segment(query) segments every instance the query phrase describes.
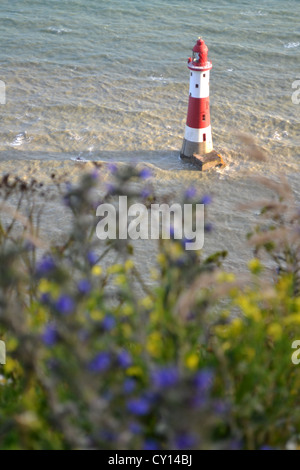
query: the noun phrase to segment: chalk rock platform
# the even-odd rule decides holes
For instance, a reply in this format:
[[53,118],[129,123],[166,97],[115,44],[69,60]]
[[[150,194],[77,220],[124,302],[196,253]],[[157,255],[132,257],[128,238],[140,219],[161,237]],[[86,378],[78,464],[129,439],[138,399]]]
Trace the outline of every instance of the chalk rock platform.
[[191,156],[188,157],[182,154],[180,156],[182,160],[189,162],[197,166],[201,171],[205,171],[209,170],[213,168],[224,168],[226,165],[222,157],[218,152],[214,150],[207,154],[201,155],[195,153]]

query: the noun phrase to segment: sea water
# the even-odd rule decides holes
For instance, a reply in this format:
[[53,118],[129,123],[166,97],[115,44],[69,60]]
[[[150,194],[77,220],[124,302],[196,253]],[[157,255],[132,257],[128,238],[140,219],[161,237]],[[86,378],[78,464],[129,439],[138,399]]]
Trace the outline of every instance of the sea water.
[[[193,185],[201,194],[210,193],[214,198],[208,214],[215,230],[204,242],[208,250],[229,249],[228,266],[240,270],[250,254],[245,242],[246,233],[257,221],[257,211],[243,212],[237,208],[238,203],[265,196],[266,190],[253,178],[259,174],[278,180],[283,173],[292,185],[296,199],[300,197],[299,181],[300,137],[300,104],[293,100],[300,75],[300,0],[246,0],[242,1],[218,0],[151,0],[46,0],[1,0],[0,17],[0,79],[5,85],[5,104],[0,104],[0,173],[17,171],[27,175],[43,178],[53,171],[66,171],[70,179],[83,169],[78,163],[87,161],[142,162],[152,168],[155,189],[174,195]],[[213,65],[210,81],[211,120],[214,146],[223,156],[227,164],[225,169],[203,174],[180,160],[179,153],[184,133],[188,101],[189,79],[187,60],[199,35],[203,37],[209,49],[209,58]],[[248,149],[240,138],[249,133],[266,154],[266,162],[254,161],[248,157]],[[56,218],[54,206],[52,216]]]

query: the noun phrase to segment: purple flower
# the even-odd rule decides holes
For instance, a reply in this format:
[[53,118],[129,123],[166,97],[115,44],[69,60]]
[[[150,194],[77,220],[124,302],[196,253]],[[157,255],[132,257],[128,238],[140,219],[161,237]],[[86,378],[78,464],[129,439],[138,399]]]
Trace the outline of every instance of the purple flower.
[[216,414],[223,414],[227,412],[228,412],[229,408],[228,403],[225,402],[221,400],[216,400],[213,405],[214,410]]
[[129,429],[131,432],[131,433],[135,434],[139,434],[142,430],[142,426],[138,423],[133,421],[134,422],[129,423]]
[[42,339],[43,343],[47,346],[52,346],[57,342],[58,338],[58,334],[56,328],[54,324],[48,324],[45,329],[42,335]]
[[229,450],[241,450],[243,447],[243,442],[241,440],[235,439],[231,441],[229,445]]
[[196,438],[194,435],[188,433],[184,433],[176,436],[175,442],[175,446],[176,450],[188,450],[193,448],[196,444],[197,439]]
[[89,370],[94,373],[106,371],[109,367],[111,363],[111,358],[109,353],[107,352],[100,352],[95,356],[89,364],[88,367]]
[[144,445],[142,450],[158,450],[159,448],[158,444],[155,440],[151,439],[146,439],[144,443]]
[[139,176],[143,179],[147,179],[151,177],[152,175],[152,173],[150,169],[149,168],[145,168],[143,169],[139,172]]
[[32,242],[28,241],[24,244],[24,248],[26,251],[30,251],[29,252],[34,250],[35,246]]
[[107,193],[109,194],[113,194],[115,190],[116,189],[114,185],[110,183],[107,183],[106,185]]
[[87,259],[90,265],[92,266],[96,264],[98,260],[98,257],[94,252],[90,251],[87,254]]
[[146,198],[150,196],[151,195],[151,191],[149,189],[145,188],[143,189],[142,189],[141,193],[141,197],[144,198]]
[[80,329],[78,333],[78,337],[80,341],[85,342],[89,339],[90,336],[88,330],[84,329]]
[[197,373],[194,379],[194,382],[199,392],[205,392],[209,391],[213,384],[214,376],[214,374],[212,370],[208,369],[203,369],[203,370]]
[[46,304],[50,304],[51,302],[51,297],[49,293],[43,293],[40,298],[41,303]]
[[117,436],[116,435],[114,432],[106,429],[107,430],[102,430],[100,433],[100,437],[103,441],[110,442],[111,442],[115,441]]
[[153,372],[152,377],[155,386],[159,388],[165,388],[174,386],[178,381],[179,377],[178,371],[176,367],[170,366],[172,367],[167,367],[159,369]]
[[129,412],[135,415],[139,416],[143,416],[149,413],[150,409],[149,401],[145,398],[141,397],[139,398],[131,399],[127,404],[127,408]]
[[94,169],[91,173],[90,175],[92,179],[97,180],[99,176],[99,171],[96,169]]
[[265,445],[261,447],[260,446],[260,450],[274,450],[274,448],[270,446],[266,445]]
[[70,296],[66,295],[63,295],[59,297],[55,304],[55,308],[59,311],[58,312],[64,315],[68,315],[74,312],[75,308],[75,304],[74,301]]
[[109,165],[108,163],[108,168],[111,173],[114,174],[117,172],[117,168],[118,169],[116,164],[112,163],[110,163]]
[[125,369],[131,366],[132,362],[132,360],[131,355],[126,351],[124,350],[118,354],[118,361],[121,367]]
[[129,394],[133,392],[135,390],[136,386],[136,381],[134,379],[130,378],[126,378],[123,384],[123,390],[125,394]]
[[206,223],[204,226],[204,228],[205,232],[209,233],[213,231],[213,225],[210,223]]
[[185,197],[188,199],[194,198],[196,196],[197,192],[196,188],[192,187],[188,188],[185,192]]
[[116,322],[115,318],[111,315],[107,314],[102,321],[102,326],[105,331],[109,331],[113,329],[115,327],[116,323]]
[[55,263],[51,255],[47,255],[43,257],[37,265],[37,267],[36,271],[38,276],[44,276],[52,272],[55,268]]
[[212,199],[210,195],[205,195],[201,198],[200,203],[203,204],[207,204],[207,205],[211,203],[212,201]]
[[78,282],[77,287],[80,294],[84,295],[88,295],[90,292],[92,287],[90,281],[87,279],[83,279]]

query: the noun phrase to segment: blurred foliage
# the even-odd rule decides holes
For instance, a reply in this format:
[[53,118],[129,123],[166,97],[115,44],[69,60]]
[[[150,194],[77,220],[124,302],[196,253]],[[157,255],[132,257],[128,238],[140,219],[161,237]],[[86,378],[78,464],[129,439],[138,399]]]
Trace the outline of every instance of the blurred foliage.
[[[130,240],[99,241],[95,236],[96,223],[95,208],[102,202],[113,202],[118,195],[128,195],[129,203],[140,200],[148,206],[157,200],[148,179],[147,169],[140,171],[129,166],[110,167],[113,180],[104,195],[98,188],[100,177],[97,169],[84,175],[77,187],[56,182],[67,212],[72,215],[72,225],[63,243],[49,245],[41,238],[39,227],[48,195],[37,181],[27,182],[5,175],[0,182],[0,338],[6,342],[8,363],[0,368],[0,449],[241,449],[296,448],[300,445],[299,368],[291,362],[293,340],[300,339],[299,250],[300,212],[286,183],[279,184],[263,181],[275,191],[273,200],[256,203],[261,210],[262,221],[249,236],[255,255],[249,262],[249,275],[237,276],[222,269],[223,251],[205,258],[201,252],[185,250],[185,240],[159,240],[157,261],[153,261],[152,284],[146,283],[134,260],[134,246]],[[190,190],[182,198],[182,203],[211,202],[209,197],[198,198],[196,191]],[[269,258],[266,263],[259,257],[263,251]]]

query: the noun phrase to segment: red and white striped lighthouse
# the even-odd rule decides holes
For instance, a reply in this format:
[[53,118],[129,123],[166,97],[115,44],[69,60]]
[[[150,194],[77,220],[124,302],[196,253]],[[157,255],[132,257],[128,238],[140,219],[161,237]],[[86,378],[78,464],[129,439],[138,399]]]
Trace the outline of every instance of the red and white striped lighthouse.
[[[207,57],[208,53],[208,49],[203,39],[200,37],[193,49],[193,56],[188,59],[188,67],[190,71],[190,77],[189,98],[187,118],[185,130],[185,135],[180,155],[182,158],[195,160],[196,156],[202,165],[204,160],[198,157],[208,154],[211,154],[209,159],[212,164],[214,158],[216,165],[224,163],[220,155],[213,151],[213,147],[211,127],[210,116],[209,89],[209,82],[210,72],[212,65]],[[215,165],[211,164],[210,167]]]

